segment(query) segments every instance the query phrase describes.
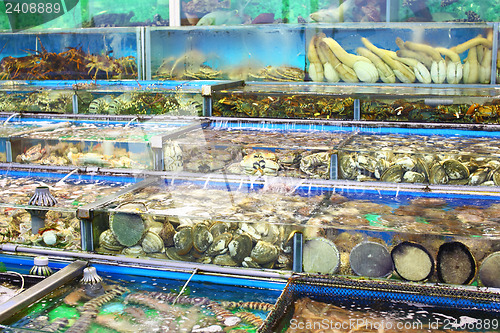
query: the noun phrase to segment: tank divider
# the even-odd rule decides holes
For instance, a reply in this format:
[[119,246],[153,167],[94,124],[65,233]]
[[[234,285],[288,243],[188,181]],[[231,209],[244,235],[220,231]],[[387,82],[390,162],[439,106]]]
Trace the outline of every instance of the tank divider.
[[87,265],[86,261],[77,260],[40,282],[34,287],[28,289],[12,298],[6,302],[0,305],[0,322],[3,322],[15,314],[51,292],[57,288],[75,279],[83,274],[83,270]]

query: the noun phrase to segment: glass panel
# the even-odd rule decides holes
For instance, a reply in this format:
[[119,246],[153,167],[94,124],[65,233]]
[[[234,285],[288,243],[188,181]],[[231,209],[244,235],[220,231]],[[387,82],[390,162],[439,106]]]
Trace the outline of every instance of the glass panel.
[[[70,250],[81,250],[80,222],[76,217],[76,208],[107,196],[126,186],[125,178],[111,177],[105,179],[89,176],[61,175],[53,174],[41,174],[11,171],[0,173],[0,183],[3,190],[0,194],[1,229],[0,242],[5,243],[13,243],[31,246],[38,246],[54,248],[64,248]],[[43,193],[38,193],[39,187],[44,187],[48,190]],[[129,178],[129,182],[134,180]]]
[[353,136],[352,140],[339,150],[339,178],[363,181],[373,181],[378,180],[399,183],[412,183],[484,186],[500,186],[500,179],[497,175],[497,170],[500,165],[498,137],[495,132],[471,132],[452,130],[447,134],[443,131],[421,129],[408,131],[396,130],[366,132]]
[[58,128],[43,129],[39,131],[25,134],[11,138],[13,162],[22,163],[60,165],[73,165],[77,166],[90,165],[115,168],[155,169],[155,153],[152,146],[151,141],[171,134],[191,124],[186,122],[173,122],[161,123],[157,122],[137,123],[132,121],[128,122],[97,122],[79,121],[71,122],[60,122]]
[[421,24],[380,26],[367,25],[342,25],[334,29],[326,28],[306,29],[308,68],[309,78],[314,81],[323,82],[371,83],[382,82],[390,84],[396,83],[449,84],[485,84],[490,83],[493,29],[487,25],[454,24],[428,25]]
[[407,21],[436,22],[480,22],[484,21],[491,22],[498,22],[500,18],[498,9],[500,8],[497,1],[486,1],[478,2],[470,0],[430,0],[425,2],[408,0],[401,0],[397,1],[391,1],[391,12],[396,14],[391,21]]
[[12,79],[21,80],[52,80],[59,79],[63,80],[88,79],[138,79],[138,57],[137,34],[136,30],[115,29],[93,29],[63,32],[56,32],[32,34],[25,33],[7,34],[0,34],[0,42],[3,46],[0,73],[0,78],[4,80]]
[[[165,170],[174,171],[185,171],[197,173],[212,173],[235,174],[255,176],[270,176],[331,179],[331,158],[337,146],[351,134],[350,130],[332,126],[317,126],[309,124],[243,123],[223,122],[214,123],[211,127],[189,132],[178,138],[173,138],[164,146],[164,154]],[[175,161],[180,162],[175,164],[168,162]]]
[[[174,79],[178,80],[193,79],[224,79],[239,80],[243,79],[254,80],[258,79],[267,80],[300,81],[304,80],[304,46],[302,28],[298,27],[282,27],[264,25],[260,27],[242,27],[198,29],[194,28],[161,30],[157,29],[151,31],[151,58],[152,78],[157,79]],[[225,51],[221,54],[220,49],[221,40],[224,44]]]
[[88,10],[88,14],[89,20],[83,23],[83,27],[119,27],[142,26],[168,26],[169,18],[169,0],[148,0],[144,1],[118,0],[112,0],[110,1],[89,1]]

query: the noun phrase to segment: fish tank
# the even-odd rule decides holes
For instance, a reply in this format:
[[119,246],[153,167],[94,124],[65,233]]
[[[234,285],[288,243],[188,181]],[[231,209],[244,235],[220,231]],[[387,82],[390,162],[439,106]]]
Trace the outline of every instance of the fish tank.
[[1,64],[0,79],[5,80],[63,80],[134,79],[139,79],[142,71],[142,61],[139,49],[139,31],[133,28],[122,28],[104,29],[91,29],[47,31],[33,33],[25,32],[0,34],[0,42],[3,46]]
[[182,0],[181,5],[182,12],[181,21],[182,25],[196,25],[200,26],[217,25],[267,24],[274,24],[289,23],[293,24],[318,23],[361,22],[385,22],[386,10],[386,2],[381,0],[371,1],[322,1],[303,3],[296,1],[288,2],[279,0],[265,3],[254,3],[250,1],[212,1]]
[[79,175],[72,172],[64,174],[55,172],[2,170],[0,174],[0,183],[3,190],[0,194],[0,204],[2,232],[0,242],[28,246],[49,248],[56,249],[81,250],[81,233],[80,222],[76,215],[77,208],[112,194],[126,187],[135,182],[135,178],[119,177],[104,177],[85,175]]
[[12,158],[9,137],[32,131],[36,131],[37,129],[49,126],[52,126],[53,122],[50,120],[41,121],[43,120],[26,119],[22,119],[18,114],[5,114],[0,117],[0,162],[6,162],[11,161]]
[[151,121],[142,122],[133,118],[128,121],[119,121],[59,120],[57,126],[41,129],[10,138],[12,153],[12,162],[20,163],[65,166],[69,165],[78,166],[86,166],[90,165],[107,168],[128,168],[144,170],[154,170],[161,163],[155,151],[155,147],[161,151],[163,138],[191,126],[200,126],[193,122],[169,120],[165,122]]
[[101,115],[160,115],[167,114],[173,116],[203,116],[204,112],[201,91],[203,84],[208,86],[220,83],[219,81],[210,82],[200,81],[185,82],[171,81],[122,81],[90,80],[64,81],[59,80],[47,81],[19,81],[9,80],[0,86],[0,95],[2,99],[0,106],[0,111],[6,112],[41,113],[56,113],[69,114],[73,113]]
[[497,172],[498,156],[497,146],[493,143],[498,139],[495,132],[479,131],[466,131],[455,129],[444,130],[422,129],[411,130],[397,129],[375,129],[361,131],[342,146],[338,153],[338,161],[339,179],[345,179],[361,181],[377,181],[399,183],[411,183],[445,185],[498,186]]
[[[285,178],[268,178],[264,181],[224,180],[212,176],[198,180],[168,179],[157,181],[151,180],[127,193],[111,199],[104,205],[91,205],[79,208],[83,216],[90,216],[93,232],[93,247],[96,253],[128,257],[163,259],[211,265],[269,270],[302,271],[309,274],[318,273],[418,281],[433,281],[454,284],[482,283],[488,286],[499,286],[497,279],[491,280],[491,274],[478,278],[478,268],[485,264],[484,272],[498,264],[499,236],[494,213],[499,203],[499,195],[486,192],[480,194],[454,191],[397,188],[336,181],[304,181]],[[463,259],[463,264],[456,268],[450,266],[454,255]],[[414,266],[415,258],[422,261],[422,266]]]
[[255,82],[245,84],[244,86],[216,91],[212,95],[212,116],[217,117],[273,118],[286,119],[296,118],[305,119],[338,120],[351,120],[355,118],[356,104],[356,99],[363,95],[358,93],[360,87],[351,87],[324,85],[279,83],[260,84]]
[[493,87],[484,89],[480,88],[425,88],[403,87],[397,89],[384,87],[364,97],[360,97],[360,118],[363,120],[386,121],[455,123],[465,123],[483,124],[490,123],[497,124],[499,119],[500,101],[498,97],[500,91]]
[[496,1],[485,1],[480,3],[469,0],[436,0],[424,2],[419,2],[404,0],[391,2],[391,21],[397,21],[402,22],[406,21],[429,22],[497,22],[500,20],[499,11],[500,7]]
[[139,3],[134,1],[121,1],[117,0],[105,2],[104,1],[87,1],[85,20],[81,23],[83,28],[96,27],[124,27],[147,26],[169,26],[169,0],[151,0]]
[[210,125],[170,139],[165,143],[163,152],[164,170],[171,171],[197,173],[212,173],[234,175],[265,176],[330,179],[336,170],[331,170],[331,159],[339,145],[352,134],[351,129],[339,126],[296,123],[233,121],[214,118]]
[[[305,76],[304,67],[304,53],[303,28],[299,26],[283,26],[265,25],[261,27],[233,26],[229,30],[225,27],[208,27],[201,29],[192,27],[172,28],[167,29],[159,28],[151,28],[150,41],[146,46],[151,55],[151,79],[179,80],[216,80],[220,79],[233,80],[267,80],[290,81],[303,81]],[[221,54],[216,47],[223,39],[226,46],[225,52]],[[167,39],[169,43],[163,43]]]
[[306,29],[307,61],[307,70],[310,80],[318,82],[374,83],[437,84],[488,84],[492,82],[492,60],[493,31],[491,24],[430,24],[421,23],[417,24],[385,25],[372,26],[374,25],[340,26],[335,29],[319,27]]
[[[274,305],[285,285],[283,280],[269,280],[228,276],[222,276],[184,271],[170,271],[164,268],[133,267],[112,263],[104,264],[97,262],[83,270],[83,274],[69,281],[40,299],[3,320],[1,328],[7,332],[16,332],[20,330],[28,330],[35,332],[53,331],[96,332],[129,331],[133,330],[150,331],[165,329],[175,332],[222,332],[223,330],[253,332],[262,324]],[[20,265],[29,264],[29,260],[18,256]],[[61,262],[53,262],[51,266],[60,266]]]
[[272,312],[268,316],[264,325],[260,327],[259,332],[299,332],[303,333],[318,330],[344,332],[350,331],[375,332],[385,331],[396,332],[478,332],[498,332],[500,319],[498,303],[500,295],[496,289],[469,289],[430,284],[420,286],[382,281],[356,280],[323,276],[311,277],[296,276],[291,278]]
[[181,116],[204,116],[203,98],[201,94],[201,89],[204,84],[215,84],[218,82],[213,82],[195,81],[191,82],[165,81],[158,82],[152,81],[140,81],[136,82],[102,82],[96,85],[91,82],[85,82],[73,88],[78,102],[78,113],[87,114],[132,115],[158,115]]

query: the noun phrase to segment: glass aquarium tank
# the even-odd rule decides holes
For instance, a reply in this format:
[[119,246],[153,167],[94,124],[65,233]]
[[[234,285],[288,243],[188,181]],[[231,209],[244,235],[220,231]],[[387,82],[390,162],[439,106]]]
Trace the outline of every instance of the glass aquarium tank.
[[350,129],[339,126],[321,125],[294,123],[296,124],[272,122],[238,122],[214,120],[209,127],[198,129],[178,137],[173,137],[165,144],[163,153],[164,169],[168,171],[182,171],[194,173],[216,173],[255,176],[269,176],[330,179],[334,170],[330,168],[332,156],[341,142],[351,135]]
[[19,114],[7,114],[6,116],[0,118],[0,162],[6,162],[11,161],[12,157],[11,152],[11,147],[9,137],[32,131],[35,131],[40,128],[44,128],[54,126],[54,122],[51,120],[47,120],[21,119]]
[[437,132],[432,129],[400,130],[395,129],[376,129],[362,131],[356,135],[339,150],[338,159],[339,179],[345,179],[361,181],[378,181],[398,183],[412,183],[446,185],[496,186],[500,184],[497,174],[499,163],[498,145],[495,143],[498,139],[496,132],[478,131],[472,132],[449,129]]
[[[151,56],[151,78],[156,79],[179,80],[211,80],[218,79],[241,80],[261,80],[304,81],[304,53],[303,28],[299,26],[280,26],[266,25],[261,27],[235,26],[230,28],[224,27],[210,27],[202,29],[189,27],[164,29],[160,28],[151,28],[151,40],[149,45]],[[225,44],[225,52],[221,53],[217,50],[222,39]]]
[[420,88],[406,87],[396,88],[383,87],[374,91],[370,94],[360,98],[360,119],[365,120],[388,121],[423,122],[456,123],[476,123],[481,124],[490,123],[499,124],[500,110],[499,89],[493,87],[484,89],[480,88]]
[[95,201],[118,191],[134,182],[134,178],[118,177],[103,177],[69,174],[63,174],[42,172],[10,171],[2,171],[0,175],[0,183],[3,190],[0,193],[1,229],[0,242],[32,246],[73,250],[81,250],[80,220],[75,216],[78,207]]
[[358,88],[339,86],[274,83],[265,84],[249,83],[241,87],[216,91],[212,96],[212,115],[216,117],[285,118],[336,120],[354,120],[355,100],[358,96]]
[[86,28],[91,27],[121,27],[144,26],[169,26],[169,0],[151,0],[139,2],[133,1],[123,1],[119,0],[109,1],[95,1],[89,0],[86,8],[87,12],[87,20],[83,22],[82,26]]
[[0,79],[5,80],[72,80],[89,79],[93,80],[102,79],[140,79],[141,67],[141,56],[138,45],[139,34],[138,30],[131,28],[115,28],[111,29],[87,29],[60,31],[48,31],[32,33],[25,32],[0,34],[0,42],[3,46],[2,57],[0,61]]
[[418,1],[403,0],[399,1],[391,2],[391,12],[394,16],[391,21],[435,22],[498,22],[500,18],[499,10],[500,6],[497,1],[489,1],[477,2],[470,0],[436,0]]
[[[491,279],[489,275],[478,281],[478,267],[484,265],[498,267],[499,235],[495,212],[499,203],[498,194],[471,194],[464,191],[459,194],[443,191],[409,190],[348,184],[338,181],[312,182],[287,178],[267,178],[264,182],[228,180],[226,183],[211,176],[196,180],[174,179],[147,183],[102,205],[82,207],[82,211],[92,210],[91,218],[94,250],[100,254],[184,261],[201,264],[261,269],[286,270],[292,269],[309,273],[353,275],[376,278],[394,278],[412,281],[438,281],[453,284],[483,283],[488,286],[498,286],[498,279]],[[458,267],[449,267],[453,256],[459,256],[464,263]],[[422,261],[422,266],[414,266],[415,257]],[[367,251],[374,254],[365,260]],[[492,261],[485,259],[496,254]],[[407,251],[417,256],[406,256]],[[374,259],[384,257],[379,262]]]
[[[83,276],[67,283],[3,321],[2,329],[7,332],[15,332],[27,330],[34,332],[52,331],[57,332],[91,332],[134,331],[151,332],[161,330],[176,332],[212,332],[235,331],[254,332],[262,324],[276,302],[284,286],[283,280],[276,281],[226,276],[225,277],[202,274],[189,274],[192,272],[121,266],[95,263],[83,270]],[[19,261],[22,265],[26,260],[21,257]]]
[[485,289],[469,289],[438,285],[417,286],[398,283],[389,283],[385,281],[355,280],[322,276],[314,277],[302,277],[298,276],[290,279],[277,303],[259,332],[294,332],[301,333],[323,331],[348,332],[352,331],[375,332],[498,332],[500,316],[498,303],[499,295],[497,291]]
[[160,162],[154,150],[156,144],[161,151],[163,138],[191,125],[198,126],[188,121],[174,121],[170,120],[163,123],[155,121],[141,123],[135,118],[127,122],[121,121],[89,121],[83,120],[61,121],[57,128],[45,128],[10,138],[13,162],[21,163],[51,165],[64,165],[83,166],[90,165],[111,168],[155,169]]
[[493,34],[492,25],[484,24],[419,24],[383,25],[373,27],[373,25],[339,26],[334,29],[321,27],[306,28],[307,61],[307,69],[309,80],[321,82],[372,83],[381,82],[391,84],[395,83],[448,84],[490,84],[491,80]]
[[370,1],[360,0],[339,1],[325,0],[313,2],[287,1],[279,0],[259,3],[245,0],[234,1],[184,0],[181,2],[182,14],[182,25],[196,25],[200,26],[215,25],[238,25],[245,24],[316,23],[363,22],[378,22],[385,21],[386,9],[386,2],[381,0]]
[[182,116],[204,116],[203,103],[203,98],[201,94],[202,81],[188,82],[164,81],[160,83],[156,82],[141,81],[136,84],[121,85],[117,84],[101,85],[83,84],[75,88],[75,92],[78,102],[78,113],[86,114],[133,115],[159,115]]

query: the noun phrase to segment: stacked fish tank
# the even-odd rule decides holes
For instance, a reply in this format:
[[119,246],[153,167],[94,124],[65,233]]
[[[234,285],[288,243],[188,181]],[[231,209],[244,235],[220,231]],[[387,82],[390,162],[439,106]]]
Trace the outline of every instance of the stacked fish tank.
[[[499,26],[494,4],[473,4],[469,1],[320,1],[305,3],[282,1],[148,1],[149,6],[88,0],[76,6],[83,29],[39,30],[1,34],[0,88],[3,123],[0,132],[2,251],[88,260],[93,268],[104,262],[116,265],[103,279],[87,276],[8,320],[6,330],[129,331],[255,332],[307,331],[309,321],[323,322],[325,312],[339,323],[368,315],[375,323],[389,313],[393,324],[411,317],[432,330],[460,329],[498,331],[500,246],[498,219],[500,177],[498,59]],[[241,282],[231,279],[228,294],[218,294],[223,277],[242,277],[246,286],[257,287],[248,295],[235,286]],[[305,287],[305,295],[295,295],[297,284]],[[362,326],[367,331],[381,331],[380,327]],[[262,284],[276,278],[277,286]],[[391,299],[376,309],[375,302]],[[466,326],[472,322],[490,326]]]

